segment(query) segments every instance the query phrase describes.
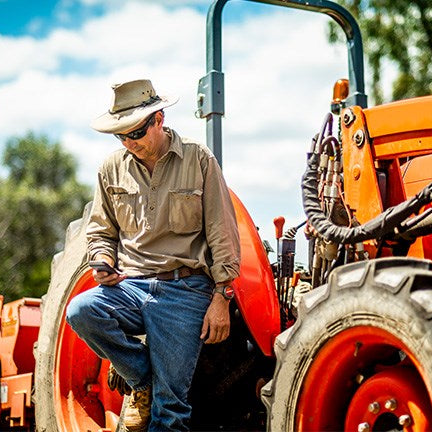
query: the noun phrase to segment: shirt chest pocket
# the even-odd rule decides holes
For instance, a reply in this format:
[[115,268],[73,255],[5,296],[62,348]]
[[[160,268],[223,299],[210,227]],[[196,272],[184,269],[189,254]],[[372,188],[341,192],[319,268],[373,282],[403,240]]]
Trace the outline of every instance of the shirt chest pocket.
[[112,203],[116,219],[120,229],[126,232],[132,232],[137,231],[137,192],[120,186],[107,186],[108,193],[111,195]]
[[172,232],[179,233],[189,233],[201,231],[202,227],[202,190],[194,189],[181,189],[177,190],[169,190],[169,228]]

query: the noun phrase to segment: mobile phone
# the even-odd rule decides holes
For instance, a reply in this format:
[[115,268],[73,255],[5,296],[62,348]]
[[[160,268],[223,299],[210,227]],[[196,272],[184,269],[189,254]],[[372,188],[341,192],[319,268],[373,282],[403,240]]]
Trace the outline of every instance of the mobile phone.
[[104,271],[110,274],[115,274],[113,273],[121,274],[121,272],[110,265],[106,262],[102,261],[89,261],[89,266],[98,271]]

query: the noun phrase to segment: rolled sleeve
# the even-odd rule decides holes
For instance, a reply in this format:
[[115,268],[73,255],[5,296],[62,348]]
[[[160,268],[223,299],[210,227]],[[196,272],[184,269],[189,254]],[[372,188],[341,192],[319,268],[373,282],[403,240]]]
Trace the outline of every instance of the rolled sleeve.
[[104,176],[100,172],[98,178],[98,182],[95,193],[89,220],[86,232],[88,245],[88,255],[90,260],[94,258],[97,254],[102,253],[111,257],[116,263],[117,257],[117,249],[119,237],[119,228],[116,222],[111,203],[106,191]]
[[204,182],[203,205],[206,239],[212,254],[212,263],[210,270],[212,277],[216,283],[234,279],[239,276],[240,266],[240,244],[236,218],[234,209],[228,189],[219,166],[216,159],[213,156],[208,159],[208,164],[205,173]]

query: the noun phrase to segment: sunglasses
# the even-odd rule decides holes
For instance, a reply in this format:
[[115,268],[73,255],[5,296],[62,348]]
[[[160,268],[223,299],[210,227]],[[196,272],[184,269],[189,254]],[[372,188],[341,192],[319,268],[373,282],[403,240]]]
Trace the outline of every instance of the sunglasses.
[[137,140],[143,138],[146,134],[148,130],[151,125],[154,115],[152,115],[143,126],[130,132],[126,134],[115,134],[113,135],[121,141],[125,141],[127,137],[128,138],[132,140]]

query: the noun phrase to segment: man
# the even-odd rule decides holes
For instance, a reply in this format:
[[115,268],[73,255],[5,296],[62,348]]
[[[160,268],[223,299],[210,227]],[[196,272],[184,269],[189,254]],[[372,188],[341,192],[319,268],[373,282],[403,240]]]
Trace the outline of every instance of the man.
[[[94,280],[101,285],[74,297],[67,310],[67,321],[77,333],[101,357],[109,359],[116,370],[132,388],[132,398],[125,415],[126,428],[130,431],[153,431],[187,431],[191,410],[187,397],[202,343],[219,343],[229,336],[229,301],[232,296],[231,281],[239,275],[239,240],[234,211],[226,185],[216,160],[206,147],[181,138],[175,131],[164,126],[164,108],[176,103],[177,99],[156,95],[150,80],[137,80],[113,86],[114,94],[111,109],[93,122],[92,127],[101,132],[114,134],[126,148],[111,154],[101,167],[87,231],[89,260],[105,261],[122,272],[93,271]],[[137,336],[146,333],[145,345]]]

